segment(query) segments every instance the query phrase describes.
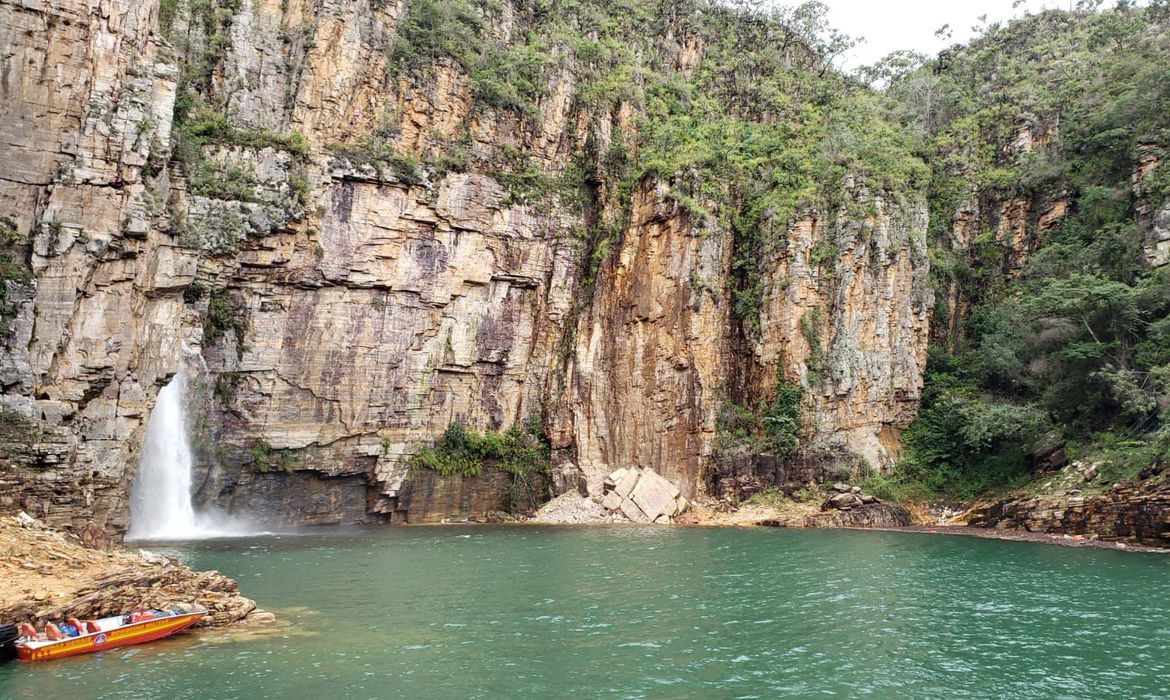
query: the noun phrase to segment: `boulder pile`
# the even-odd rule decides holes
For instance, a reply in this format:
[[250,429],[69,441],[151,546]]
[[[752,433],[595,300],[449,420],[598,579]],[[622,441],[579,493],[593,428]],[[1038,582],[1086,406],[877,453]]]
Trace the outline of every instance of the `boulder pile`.
[[614,522],[617,516],[603,508],[597,501],[581,495],[575,490],[571,490],[553,499],[539,509],[529,522],[548,524],[585,524]]
[[833,510],[848,511],[866,505],[881,503],[877,497],[862,493],[860,487],[852,486],[842,483],[835,483],[833,487],[834,493],[823,502],[820,508],[822,512]]
[[688,509],[689,503],[681,494],[679,488],[653,470],[645,468],[618,469],[609,475],[604,482],[601,505],[609,511],[622,514],[630,521],[641,523],[668,523]]
[[867,494],[863,494],[860,488],[843,483],[834,483],[833,492],[820,506],[820,512],[813,513],[781,521],[769,521],[762,523],[767,525],[800,528],[892,528],[909,526],[913,523],[909,510],[899,505],[882,503],[877,497]]

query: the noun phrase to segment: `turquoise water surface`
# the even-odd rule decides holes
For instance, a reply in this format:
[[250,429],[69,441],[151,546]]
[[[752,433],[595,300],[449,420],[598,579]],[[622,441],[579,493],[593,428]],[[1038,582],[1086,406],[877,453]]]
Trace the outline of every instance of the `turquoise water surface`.
[[887,698],[1170,698],[1170,560],[1160,555],[1066,548],[1023,543],[899,533],[649,527],[478,527],[393,528],[159,546],[198,568],[215,568],[238,579],[242,590],[284,622],[262,637],[207,632],[187,634],[155,644],[40,664],[8,664],[0,668],[0,698],[487,698],[534,697],[680,698],[868,697]]

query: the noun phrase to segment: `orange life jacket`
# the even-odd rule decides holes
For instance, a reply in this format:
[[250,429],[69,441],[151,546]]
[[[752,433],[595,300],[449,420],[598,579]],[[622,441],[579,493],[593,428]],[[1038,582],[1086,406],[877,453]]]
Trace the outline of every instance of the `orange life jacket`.
[[131,624],[154,619],[153,613],[145,611],[133,611],[131,615]]

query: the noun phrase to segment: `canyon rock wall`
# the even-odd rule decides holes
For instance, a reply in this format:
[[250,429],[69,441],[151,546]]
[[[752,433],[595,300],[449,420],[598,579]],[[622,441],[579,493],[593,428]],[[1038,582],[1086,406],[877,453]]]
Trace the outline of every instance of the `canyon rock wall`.
[[194,276],[194,258],[154,226],[155,203],[142,177],[160,143],[168,143],[178,69],[156,34],[156,4],[126,0],[31,2],[2,1],[0,9],[0,155],[0,214],[13,261],[25,274],[6,274],[3,315],[6,329],[0,361],[3,464],[0,468],[0,507],[24,509],[57,524],[78,528],[91,520],[115,530],[126,527],[127,497],[144,425],[158,389],[179,366],[181,347],[198,327],[198,318],[184,304],[180,293]]
[[901,453],[901,433],[916,417],[926,360],[930,318],[934,301],[926,249],[927,214],[925,198],[912,195],[903,202],[856,190],[851,197],[869,213],[862,216],[850,215],[850,207],[799,221],[789,233],[787,249],[768,268],[764,306],[761,315],[761,337],[754,348],[757,382],[769,391],[775,386],[777,364],[783,377],[806,388],[804,406],[809,417],[809,447],[818,451],[860,457],[872,468],[890,467]]
[[[551,491],[580,487],[596,491],[604,475],[620,467],[651,467],[677,483],[688,498],[703,491],[726,386],[746,375],[745,391],[766,398],[780,375],[805,387],[806,448],[877,468],[889,464],[917,407],[931,306],[922,195],[895,198],[854,188],[870,214],[815,210],[792,228],[785,250],[768,259],[760,338],[747,342],[731,314],[733,234],[721,223],[680,204],[663,178],[647,177],[633,189],[628,221],[592,275],[579,232],[619,214],[602,184],[583,206],[576,191],[531,192],[524,177],[558,178],[585,152],[601,154],[637,124],[629,104],[599,114],[573,97],[580,71],[568,60],[558,62],[532,112],[480,105],[465,70],[445,57],[408,74],[390,74],[391,51],[404,3],[245,0],[206,19],[156,2],[76,0],[36,3],[1,0],[0,161],[0,214],[10,218],[28,278],[7,281],[3,372],[0,508],[24,508],[54,524],[125,530],[128,495],[146,418],[159,388],[178,370],[195,373],[192,401],[200,503],[297,524],[459,517],[478,502],[497,506],[508,487],[496,478],[441,482],[411,474],[409,457],[456,420],[476,430],[498,430],[539,415],[555,453]],[[694,71],[702,43],[683,34],[674,71]],[[502,38],[517,30],[507,6],[490,28]]]
[[572,406],[566,417],[579,466],[591,494],[600,493],[602,480],[617,467],[645,467],[654,469],[681,487],[687,497],[695,495],[704,459],[709,457],[719,406],[718,388],[725,379],[724,351],[729,330],[729,308],[721,281],[728,278],[730,237],[709,221],[700,221],[667,198],[665,188],[646,182],[634,195],[631,220],[616,256],[600,270],[593,303],[578,321],[569,382],[565,398]]

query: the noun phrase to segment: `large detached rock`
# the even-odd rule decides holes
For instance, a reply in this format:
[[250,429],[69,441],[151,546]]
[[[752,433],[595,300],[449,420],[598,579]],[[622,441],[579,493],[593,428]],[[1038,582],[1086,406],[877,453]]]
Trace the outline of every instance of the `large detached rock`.
[[605,494],[601,502],[602,507],[610,511],[623,514],[627,520],[640,523],[669,522],[684,511],[690,504],[682,495],[678,487],[651,469],[634,468],[618,470],[610,474],[603,483]]

